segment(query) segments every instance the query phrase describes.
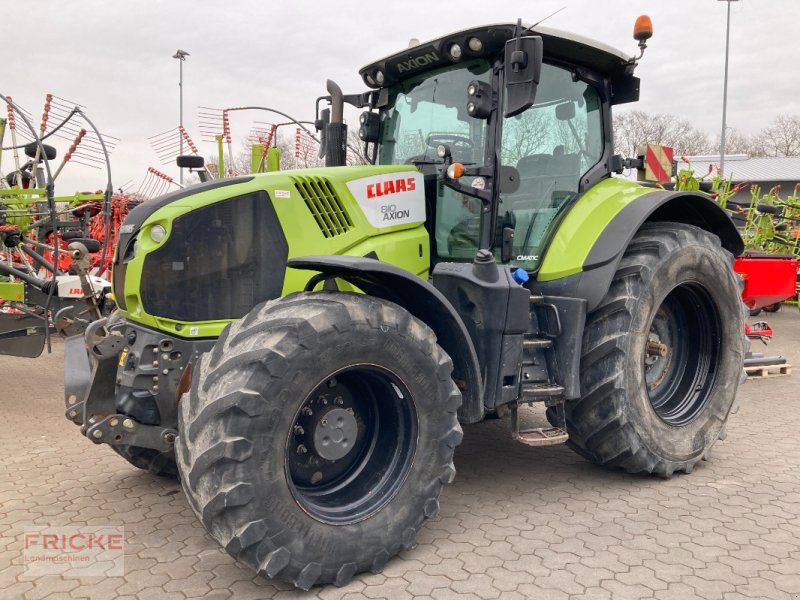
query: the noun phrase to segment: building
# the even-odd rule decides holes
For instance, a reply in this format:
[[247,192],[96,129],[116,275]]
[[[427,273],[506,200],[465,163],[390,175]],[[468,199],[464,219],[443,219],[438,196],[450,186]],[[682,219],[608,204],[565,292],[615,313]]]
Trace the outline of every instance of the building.
[[[759,186],[763,195],[776,186],[780,186],[779,195],[784,198],[788,195],[792,195],[800,180],[800,156],[771,158],[761,157],[750,157],[746,155],[727,155],[725,159],[725,172],[726,178],[731,177],[734,184],[744,184],[732,199],[734,203],[748,205],[751,200],[751,184]],[[718,169],[720,155],[686,156],[695,174],[698,178],[707,173],[709,168]],[[678,170],[684,169],[688,167],[682,156],[678,161]],[[707,176],[705,180],[711,182],[712,176]]]

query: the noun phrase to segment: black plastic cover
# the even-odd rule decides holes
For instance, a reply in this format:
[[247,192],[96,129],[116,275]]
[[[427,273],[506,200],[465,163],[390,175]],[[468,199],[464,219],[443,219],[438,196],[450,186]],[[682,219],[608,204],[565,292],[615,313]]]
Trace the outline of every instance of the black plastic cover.
[[504,389],[518,390],[519,384],[517,377],[520,372],[523,335],[528,329],[530,322],[529,300],[531,292],[514,281],[508,268],[499,268],[493,260],[489,263],[438,263],[432,274],[432,283],[451,303],[460,316],[474,344],[484,381],[484,404],[488,410],[510,399]]
[[163,245],[145,258],[140,289],[143,306],[147,314],[188,322],[233,319],[241,318],[254,306],[263,301],[279,297],[282,290],[288,253],[288,244],[266,191],[258,191],[199,208],[175,218],[169,238]]

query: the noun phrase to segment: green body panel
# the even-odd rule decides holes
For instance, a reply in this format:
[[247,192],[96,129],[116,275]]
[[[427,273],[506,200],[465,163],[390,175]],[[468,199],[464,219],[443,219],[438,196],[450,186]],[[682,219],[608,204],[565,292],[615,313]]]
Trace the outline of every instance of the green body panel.
[[270,147],[265,150],[262,144],[253,144],[251,147],[251,173],[260,173],[280,171],[280,149],[276,147]]
[[538,281],[551,281],[580,273],[587,258],[596,241],[612,220],[623,208],[640,197],[653,191],[634,182],[616,178],[609,178],[602,181],[584,193],[572,207],[559,226],[547,250],[537,277]]
[[224,156],[223,136],[216,136],[218,155],[217,175],[220,179],[226,176],[226,172]]
[[[347,187],[347,182],[367,177],[392,173],[418,173],[414,166],[359,166],[282,171],[254,175],[251,180],[201,192],[177,200],[155,211],[142,225],[136,238],[138,243],[136,256],[127,263],[125,282],[126,311],[121,311],[124,317],[146,326],[163,330],[180,337],[217,337],[230,321],[180,322],[148,314],[145,310],[139,295],[139,285],[146,255],[154,251],[169,239],[173,222],[177,217],[201,207],[259,190],[267,191],[288,243],[288,258],[310,255],[343,255],[364,256],[373,252],[383,261],[393,264],[422,277],[427,277],[430,261],[428,233],[422,222],[378,228],[370,224]],[[332,237],[325,237],[295,186],[292,178],[322,177],[330,182],[352,222],[352,226],[348,231]],[[282,295],[302,290],[313,272],[286,269]],[[160,243],[153,242],[148,232],[156,224],[162,225],[168,233]],[[340,289],[348,289],[347,285],[340,285]],[[205,290],[212,295],[215,290]]]
[[25,302],[25,285],[21,282],[0,282],[0,300],[6,301]]
[[[47,203],[47,191],[42,188],[16,188],[0,189],[0,204],[5,205],[6,223],[18,226],[26,235],[33,223],[34,205],[39,202]],[[84,202],[101,202],[105,199],[103,194],[76,193],[72,196],[60,196],[53,198],[57,205],[64,205],[68,208],[74,207]],[[63,208],[59,208],[59,212],[63,212]]]
[[281,151],[278,147],[270,147],[267,152],[266,165],[266,171],[271,172],[280,171]]

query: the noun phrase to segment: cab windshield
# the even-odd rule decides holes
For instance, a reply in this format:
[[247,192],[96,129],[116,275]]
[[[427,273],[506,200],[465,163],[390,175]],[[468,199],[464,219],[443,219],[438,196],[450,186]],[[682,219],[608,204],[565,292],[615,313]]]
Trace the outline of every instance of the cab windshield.
[[483,163],[486,129],[486,120],[471,118],[466,111],[466,91],[469,83],[474,80],[488,81],[490,73],[489,63],[484,60],[474,60],[423,74],[405,81],[390,90],[389,104],[383,111],[383,120],[378,159],[379,164],[408,164],[442,162],[436,155],[436,147],[443,143],[450,146],[454,160],[474,164]]
[[[405,81],[390,89],[389,104],[382,111],[382,128],[378,156],[378,164],[394,164],[435,165],[443,163],[436,153],[436,147],[443,143],[450,147],[453,160],[471,166],[480,166],[484,164],[487,130],[487,121],[470,117],[466,110],[468,84],[475,80],[490,82],[492,68],[486,59],[477,59],[425,73]],[[433,241],[434,259],[457,259],[471,260],[477,248],[481,204],[479,200],[457,192],[445,186],[437,186],[435,205],[429,207],[433,223],[430,231]]]

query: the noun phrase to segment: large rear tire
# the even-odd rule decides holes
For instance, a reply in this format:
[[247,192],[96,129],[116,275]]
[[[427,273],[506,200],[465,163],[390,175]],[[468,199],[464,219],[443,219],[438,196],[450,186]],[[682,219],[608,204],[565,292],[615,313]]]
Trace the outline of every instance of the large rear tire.
[[673,223],[646,224],[634,237],[621,261],[606,298],[588,317],[584,333],[581,367],[581,399],[565,404],[570,447],[599,465],[622,468],[631,473],[654,473],[668,478],[676,471],[690,472],[724,433],[724,426],[733,405],[743,367],[743,317],[737,281],[732,271],[730,255],[721,248],[719,238],[693,226]]
[[453,453],[463,435],[456,416],[462,398],[451,377],[452,361],[437,344],[433,331],[397,305],[364,295],[322,292],[297,294],[261,305],[224,332],[211,352],[201,358],[188,393],[181,401],[176,452],[183,485],[191,506],[207,530],[230,554],[265,575],[287,581],[304,590],[321,583],[346,584],[354,574],[366,570],[379,571],[392,555],[413,545],[422,521],[437,514],[440,489],[454,478]]

